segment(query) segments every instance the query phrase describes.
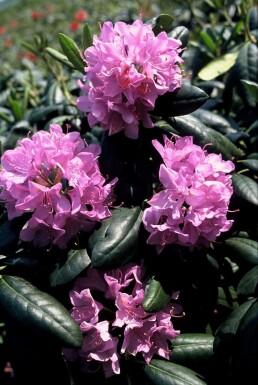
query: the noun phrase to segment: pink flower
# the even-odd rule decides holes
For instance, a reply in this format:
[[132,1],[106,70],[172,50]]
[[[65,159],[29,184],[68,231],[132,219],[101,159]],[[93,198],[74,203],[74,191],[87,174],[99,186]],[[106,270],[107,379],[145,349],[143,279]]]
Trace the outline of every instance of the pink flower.
[[[146,273],[143,264],[139,265],[130,263],[120,268],[105,272],[92,268],[87,268],[87,277],[81,277],[76,279],[74,288],[69,295],[73,306],[71,313],[72,317],[79,323],[84,337],[84,341],[82,349],[78,351],[68,350],[64,351],[68,360],[75,360],[79,357],[84,359],[88,362],[92,360],[101,361],[106,376],[119,372],[119,365],[117,351],[117,342],[121,346],[120,353],[134,355],[141,353],[148,365],[154,354],[169,359],[169,351],[168,340],[176,338],[180,332],[174,329],[170,317],[182,315],[182,309],[180,305],[174,302],[178,297],[178,291],[172,294],[171,301],[161,310],[157,312],[146,312],[142,305],[146,283],[141,281]],[[108,331],[108,321],[98,322],[98,317],[103,320],[106,314],[111,325]],[[95,293],[101,303],[94,301]]]
[[28,242],[33,241],[35,246],[43,247],[51,243],[64,249],[70,240],[77,236],[80,231],[91,231],[97,222],[111,215],[109,210],[109,206],[112,200],[112,189],[116,179],[107,184],[98,167],[97,158],[100,152],[100,147],[94,144],[86,146],[78,132],[63,133],[61,127],[56,124],[52,124],[49,131],[39,131],[30,138],[22,139],[16,149],[6,151],[3,155],[1,161],[2,168],[0,172],[0,185],[2,189],[0,197],[6,204],[9,219],[19,216],[26,212],[31,213],[31,218],[20,234],[21,239]]
[[160,165],[159,177],[164,189],[154,195],[149,202],[150,207],[144,211],[143,222],[147,231],[151,233],[147,242],[155,245],[160,253],[167,244],[177,243],[191,247],[198,246],[209,246],[221,233],[229,230],[232,225],[233,221],[227,219],[227,213],[230,198],[233,192],[231,176],[227,174],[234,170],[233,162],[222,160],[221,155],[213,154],[208,154],[200,147],[193,144],[193,137],[175,138],[173,142],[164,136],[164,146],[155,139],[153,144],[163,158],[164,164]]
[[103,305],[93,299],[89,289],[85,289],[80,292],[73,290],[70,293],[70,300],[74,307],[71,311],[71,315],[77,323],[81,324],[81,323],[86,321],[92,324],[96,324],[98,321],[98,316],[99,312],[103,307]]
[[87,85],[79,84],[86,94],[78,98],[78,108],[88,114],[88,120],[91,127],[98,124],[111,135],[120,131],[124,130],[127,137],[134,139],[138,137],[138,129],[140,120],[145,128],[152,128],[153,124],[148,113],[154,108],[157,97],[164,94],[168,91],[172,92],[179,87],[182,75],[179,65],[182,61],[179,55],[181,43],[177,40],[168,37],[164,31],[157,36],[154,35],[150,25],[145,25],[140,19],[129,25],[119,21],[114,25],[110,22],[105,22],[102,27],[100,37],[94,36],[93,46],[86,49],[85,56],[88,67],[85,69],[86,73],[84,79]]

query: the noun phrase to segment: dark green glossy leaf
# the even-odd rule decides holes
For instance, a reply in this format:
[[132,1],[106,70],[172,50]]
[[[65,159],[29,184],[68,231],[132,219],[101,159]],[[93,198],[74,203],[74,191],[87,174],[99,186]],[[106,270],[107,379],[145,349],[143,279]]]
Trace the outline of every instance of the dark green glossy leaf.
[[233,351],[231,363],[232,366],[233,378],[238,383],[244,383],[249,384],[253,383],[254,378],[257,378],[258,374],[258,367],[257,363],[258,353],[258,301],[256,300],[250,307],[245,314],[241,320],[236,336],[236,342],[235,347]]
[[239,161],[239,163],[244,165],[246,167],[253,171],[258,172],[258,159],[253,159],[249,158],[251,159],[247,159]]
[[226,240],[225,239],[225,244],[228,250],[232,256],[240,258],[247,261],[252,264],[257,265],[258,263],[258,242],[248,239],[237,237],[233,237]]
[[74,65],[75,69],[76,69],[84,74],[86,65],[86,62],[83,60],[82,55],[76,43],[69,37],[62,33],[59,33],[59,38],[60,44],[64,53],[67,57],[70,62]]
[[243,318],[249,308],[251,307],[255,300],[253,299],[245,302],[233,311],[222,324],[216,332],[215,336],[214,345],[214,351],[217,355],[228,357],[231,353],[234,348],[235,340],[235,336],[242,318]]
[[194,142],[202,147],[208,144],[210,145],[205,148],[210,152],[221,153],[225,159],[231,159],[236,156],[237,157],[242,155],[242,151],[237,147],[228,139],[223,135],[216,131],[204,125],[196,118],[192,116],[182,116],[171,119],[171,125],[182,135],[191,135],[195,138]]
[[162,360],[152,359],[149,365],[144,365],[144,371],[153,384],[158,385],[204,385],[207,383],[202,380],[200,375],[192,370],[180,365],[164,361]]
[[58,51],[50,47],[47,47],[45,50],[49,55],[59,62],[72,69],[75,69],[75,66],[68,60],[67,56],[64,55]]
[[85,50],[89,47],[92,46],[93,42],[93,38],[88,24],[86,23],[83,28],[83,32],[82,41],[83,50]]
[[237,58],[235,66],[236,81],[236,85],[238,93],[242,99],[247,105],[251,107],[255,107],[256,103],[255,99],[250,94],[246,87],[241,80],[249,81],[257,83],[258,73],[258,68],[257,64],[258,60],[258,47],[253,43],[249,42],[242,47]]
[[141,222],[142,214],[140,207],[131,208],[127,208],[114,209],[112,213],[112,217],[103,220],[100,229],[96,230],[90,238],[89,241],[90,254],[92,262],[92,266],[96,268],[105,269],[116,268],[128,262],[137,253],[139,230]]
[[162,14],[157,17],[151,20],[152,29],[155,35],[159,35],[158,34],[163,31],[167,32],[167,33],[171,31],[172,27],[172,22],[173,24],[174,19],[171,15],[167,14]]
[[247,176],[242,174],[233,174],[232,177],[232,181],[235,194],[236,194],[241,198],[257,206],[258,204],[258,185],[254,180]]
[[50,282],[52,286],[61,285],[66,283],[70,281],[83,271],[86,267],[90,265],[91,261],[85,249],[79,250],[70,250],[68,253],[68,257],[65,263],[59,266],[54,270],[50,276]]
[[63,344],[70,347],[79,348],[82,344],[82,335],[78,324],[74,321],[69,312],[59,301],[50,295],[39,290],[29,282],[22,278],[13,276],[3,275],[0,281],[0,303],[4,309],[11,317],[30,330],[45,335],[51,336]]
[[254,296],[258,286],[258,266],[255,266],[244,275],[240,281],[237,288],[237,294],[246,297]]
[[158,280],[154,279],[151,279],[148,283],[145,290],[144,298],[142,303],[143,307],[146,312],[155,312],[159,311],[164,308],[164,307],[170,300],[170,295],[165,292],[161,284]]
[[183,333],[173,340],[171,340],[172,345],[172,349],[170,355],[170,360],[173,362],[188,366],[195,362],[203,364],[211,359],[214,355],[213,350],[214,335],[198,333]]
[[163,95],[158,97],[156,101],[154,110],[151,112],[155,115],[164,117],[168,117],[184,115],[188,114],[194,111],[202,106],[208,99],[208,95],[204,91],[197,87],[190,85],[185,84],[180,88],[172,92],[168,92]]
[[46,120],[50,114],[54,113],[58,114],[62,113],[64,107],[62,106],[64,105],[48,105],[50,106],[42,107],[38,107],[37,109],[33,109],[29,117],[29,120],[31,124],[37,123],[39,121]]
[[201,108],[198,109],[191,114],[198,119],[205,125],[225,135],[226,134],[232,134],[237,132],[237,130],[231,126],[230,122],[223,116],[217,113]]
[[249,28],[251,31],[257,29],[258,29],[258,7],[256,6],[254,6],[249,9],[248,19],[249,27]]
[[169,36],[175,39],[177,39],[181,41],[182,42],[182,46],[179,48],[185,48],[187,45],[189,38],[189,31],[186,27],[182,26],[179,26],[175,28],[170,32]]

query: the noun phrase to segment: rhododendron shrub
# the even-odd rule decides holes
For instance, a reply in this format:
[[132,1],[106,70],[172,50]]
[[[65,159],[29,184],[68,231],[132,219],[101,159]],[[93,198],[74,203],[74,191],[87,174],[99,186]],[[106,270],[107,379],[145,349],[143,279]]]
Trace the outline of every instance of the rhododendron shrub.
[[111,135],[123,130],[128,138],[137,138],[140,121],[146,129],[154,126],[148,112],[154,109],[157,97],[169,91],[173,91],[180,87],[182,74],[179,64],[184,61],[179,57],[181,42],[168,36],[164,31],[155,36],[150,25],[144,24],[141,20],[137,20],[131,25],[121,22],[114,23],[106,22],[102,24],[100,37],[94,36],[92,47],[87,48],[84,54],[87,64],[84,80],[85,84],[80,85],[85,94],[78,99],[78,108],[87,114],[90,127],[98,124]]
[[78,132],[63,133],[62,128],[56,124],[52,124],[49,132],[40,130],[33,135],[19,141],[19,145],[14,150],[6,150],[1,159],[0,185],[1,189],[0,199],[5,202],[9,220],[27,213],[31,213],[31,217],[20,233],[21,240],[33,242],[36,247],[42,247],[52,244],[64,249],[68,242],[81,231],[91,231],[96,223],[111,215],[109,207],[112,201],[112,189],[115,179],[108,184],[100,172],[97,159],[101,151],[100,146],[94,144],[86,145]]
[[[142,305],[147,281],[146,270],[143,264],[130,263],[118,268],[104,272],[93,268],[87,269],[87,276],[75,279],[74,289],[70,291],[70,299],[73,306],[71,314],[75,321],[79,324],[83,334],[83,345],[78,351],[65,349],[64,354],[69,361],[80,359],[86,371],[92,370],[97,361],[103,368],[106,378],[120,373],[120,360],[124,358],[124,354],[135,356],[140,353],[148,365],[154,355],[169,359],[170,350],[168,340],[174,339],[180,334],[179,330],[175,330],[170,317],[182,315],[181,306],[176,303],[179,293],[172,293],[170,302],[160,311],[152,312],[146,312]],[[101,299],[101,303],[94,299],[94,295]]]
[[159,254],[166,245],[176,243],[190,247],[199,246],[209,246],[221,233],[229,230],[233,224],[233,220],[227,220],[229,201],[233,192],[231,177],[229,173],[235,169],[234,164],[230,161],[224,161],[220,155],[208,153],[202,148],[194,144],[191,136],[182,138],[174,136],[171,140],[164,135],[164,146],[156,140],[152,141],[154,146],[160,154],[164,163],[160,165],[159,178],[161,185],[160,190],[148,202],[150,206],[144,211],[143,220],[144,226],[150,234],[147,243],[156,245]]

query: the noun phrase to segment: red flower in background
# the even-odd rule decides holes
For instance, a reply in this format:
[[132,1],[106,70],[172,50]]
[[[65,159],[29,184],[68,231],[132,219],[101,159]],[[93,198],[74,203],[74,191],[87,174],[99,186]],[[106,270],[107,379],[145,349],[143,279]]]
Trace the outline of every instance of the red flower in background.
[[78,30],[80,26],[79,22],[75,21],[74,21],[70,23],[70,30],[73,31],[77,31]]
[[75,20],[79,22],[81,22],[87,19],[88,18],[88,14],[87,12],[83,10],[79,10],[75,15]]
[[18,21],[16,20],[11,20],[10,23],[11,27],[16,28],[18,25]]
[[13,46],[13,41],[9,39],[8,39],[4,41],[4,45],[5,47],[9,47]]
[[36,21],[40,19],[41,17],[41,16],[40,12],[37,11],[33,11],[31,14],[32,19]]
[[37,58],[37,56],[33,53],[29,51],[28,51],[21,53],[19,56],[20,59],[24,59],[25,58],[33,62],[35,62]]
[[3,35],[7,33],[7,29],[5,27],[1,26],[0,27],[0,35]]

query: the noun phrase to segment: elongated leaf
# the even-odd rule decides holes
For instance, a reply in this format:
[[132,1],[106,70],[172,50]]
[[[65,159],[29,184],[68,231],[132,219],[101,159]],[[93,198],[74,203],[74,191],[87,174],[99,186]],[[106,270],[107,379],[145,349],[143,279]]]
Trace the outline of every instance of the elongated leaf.
[[153,112],[154,115],[168,117],[184,115],[188,114],[194,111],[202,106],[208,99],[208,95],[204,91],[197,87],[185,84],[180,88],[172,92],[168,92],[163,95],[158,97]]
[[90,265],[91,261],[85,249],[80,250],[70,250],[68,254],[68,258],[66,262],[62,266],[58,266],[54,272],[50,276],[50,282],[52,286],[61,285],[66,283],[70,281],[83,271],[86,267]]
[[258,265],[258,242],[248,239],[237,237],[233,237],[226,240],[225,239],[225,244],[228,250],[232,255],[233,256],[240,258],[247,261],[252,264],[257,265]]
[[149,365],[144,366],[144,371],[153,384],[158,385],[203,385],[207,384],[200,378],[200,375],[190,369],[180,365],[168,362],[161,360],[153,359]]
[[205,148],[210,152],[220,153],[227,159],[231,159],[236,156],[242,156],[242,151],[237,147],[228,139],[223,135],[216,131],[204,125],[196,118],[192,116],[182,116],[171,119],[171,124],[180,134],[185,135],[190,135],[194,136],[195,143],[201,146],[210,145]]
[[237,132],[236,128],[233,128],[230,123],[226,118],[219,114],[208,110],[205,110],[204,108],[200,108],[198,109],[191,114],[198,119],[205,125],[225,135],[226,134],[232,134]]
[[73,319],[67,309],[59,302],[55,298],[48,294],[39,290],[29,282],[20,277],[3,275],[0,281],[0,303],[6,312],[14,319],[32,331],[37,331],[41,334],[51,336],[58,340],[63,344],[70,347],[77,348],[82,345],[82,335],[78,324]]
[[253,43],[249,42],[242,47],[237,58],[235,66],[235,71],[236,85],[237,91],[240,96],[244,102],[246,104],[251,107],[255,107],[256,103],[255,99],[250,94],[246,87],[241,80],[249,81],[257,83],[258,73],[258,68],[257,64],[258,60],[258,47]]
[[227,72],[231,68],[233,67],[235,63],[239,53],[239,51],[236,51],[232,53],[228,53],[218,58],[213,60],[206,65],[199,71],[198,76],[201,79],[207,81],[214,79],[219,76]]
[[59,33],[59,38],[60,44],[64,53],[67,57],[69,61],[73,64],[75,68],[84,74],[86,65],[86,62],[83,60],[82,55],[76,43],[69,37],[62,33]]
[[83,48],[85,51],[88,47],[92,46],[93,42],[93,38],[88,24],[86,23],[83,28],[83,32],[82,43]]
[[250,307],[247,311],[244,316],[241,320],[236,336],[236,341],[235,348],[233,351],[231,364],[232,366],[233,379],[239,383],[244,382],[248,384],[252,383],[254,378],[257,378],[258,372],[257,360],[258,356],[258,300],[256,300]]
[[219,355],[223,356],[228,357],[230,356],[234,348],[235,342],[235,336],[242,318],[243,318],[249,308],[251,307],[255,300],[253,299],[245,302],[235,309],[223,323],[216,332],[215,336],[214,345],[214,352]]
[[172,27],[172,22],[173,24],[174,19],[171,15],[167,14],[162,14],[157,17],[151,20],[152,29],[155,35],[159,35],[158,34],[163,31],[167,32],[167,33],[171,31]]
[[242,174],[233,174],[232,177],[232,181],[235,194],[236,194],[241,198],[257,206],[258,204],[258,185],[254,180],[249,177]]
[[254,296],[256,291],[257,291],[258,285],[258,266],[255,266],[244,275],[240,281],[237,288],[237,293],[239,296],[241,295],[247,298],[247,297]]
[[239,161],[239,163],[243,164],[243,165],[251,170],[256,171],[254,172],[258,172],[258,159],[247,159]]
[[23,119],[24,112],[22,104],[18,101],[9,97],[8,99],[10,106],[11,109],[14,116],[17,121],[19,121]]
[[201,31],[200,33],[200,37],[203,41],[204,43],[211,53],[215,55],[217,50],[217,45],[216,43],[208,33],[204,31]]
[[113,210],[112,217],[104,220],[101,227],[93,233],[89,240],[89,246],[91,253],[92,266],[96,268],[107,269],[118,267],[128,262],[135,254],[137,250],[138,244],[139,228],[141,223],[142,213],[140,207],[136,207],[131,209],[125,207]]
[[21,42],[21,46],[22,46],[28,50],[33,53],[37,56],[39,55],[39,53],[36,47],[35,47],[31,44],[27,42]]
[[257,103],[258,101],[258,84],[254,82],[242,79],[241,80],[241,81],[244,85],[250,94],[255,100]]
[[75,69],[75,66],[68,60],[67,56],[64,55],[58,51],[50,47],[46,47],[45,51],[52,57],[59,62],[72,69]]
[[164,307],[170,300],[170,295],[165,292],[161,284],[158,280],[154,279],[151,279],[148,283],[145,290],[144,298],[142,303],[143,307],[146,312],[156,312],[164,308]]
[[204,363],[212,358],[214,354],[213,349],[214,336],[213,335],[198,333],[183,333],[173,340],[171,340],[172,345],[172,349],[170,355],[170,361],[188,366],[194,362],[200,363]]

